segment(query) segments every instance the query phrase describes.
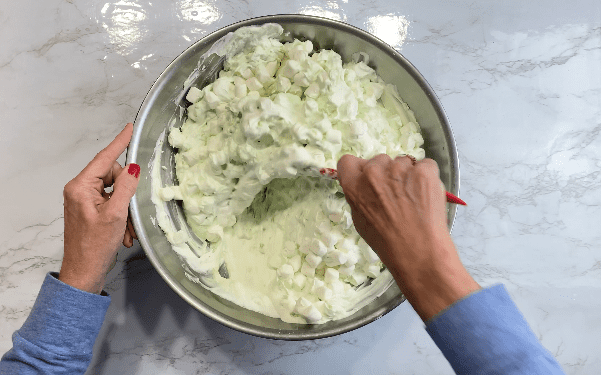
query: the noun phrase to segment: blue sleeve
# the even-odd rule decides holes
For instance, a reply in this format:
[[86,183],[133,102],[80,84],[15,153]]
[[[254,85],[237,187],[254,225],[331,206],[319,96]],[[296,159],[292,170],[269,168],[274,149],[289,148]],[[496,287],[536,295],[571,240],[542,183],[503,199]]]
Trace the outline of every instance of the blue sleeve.
[[101,295],[93,294],[77,289],[58,280],[58,273],[49,272],[46,276],[31,312],[22,327],[13,334],[13,348],[4,354],[0,362],[0,374],[83,374],[87,369],[92,358],[93,347],[110,303],[110,298],[104,290]]
[[457,302],[427,322],[426,329],[434,341],[441,350],[457,374],[501,374],[505,375],[524,374],[534,375],[539,374],[565,374],[553,357],[541,344],[511,299],[503,285],[497,285],[492,287],[480,290]]

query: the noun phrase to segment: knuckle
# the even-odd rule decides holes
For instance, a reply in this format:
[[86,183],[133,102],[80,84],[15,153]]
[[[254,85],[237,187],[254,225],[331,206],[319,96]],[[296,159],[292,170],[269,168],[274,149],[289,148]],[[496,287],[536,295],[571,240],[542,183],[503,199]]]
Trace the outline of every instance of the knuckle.
[[73,200],[77,198],[79,189],[79,184],[76,179],[73,179],[67,183],[64,187],[63,192],[63,197],[66,199]]
[[125,222],[126,218],[122,213],[117,210],[107,210],[104,216],[104,220],[109,223],[113,223],[123,221]]
[[107,154],[107,150],[105,149],[104,149],[99,152],[98,152],[94,158],[94,160],[103,162],[107,161],[111,161],[113,160],[109,160],[109,158]]
[[421,161],[421,162],[417,164],[418,170],[437,175],[439,174],[439,168],[437,163],[434,159],[426,158]]
[[375,175],[379,174],[379,172],[380,166],[376,163],[368,163],[364,166],[363,171],[363,172],[367,177],[371,177]]
[[390,161],[392,160],[389,155],[385,154],[384,152],[373,157],[372,160],[379,162],[383,162]]

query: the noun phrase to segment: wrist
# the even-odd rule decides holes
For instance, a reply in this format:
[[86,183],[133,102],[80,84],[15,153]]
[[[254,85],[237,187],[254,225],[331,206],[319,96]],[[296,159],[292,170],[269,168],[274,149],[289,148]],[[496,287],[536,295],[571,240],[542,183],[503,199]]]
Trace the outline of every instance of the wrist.
[[461,262],[449,235],[449,242],[441,246],[439,242],[437,249],[430,248],[418,251],[423,257],[416,258],[411,262],[404,261],[402,266],[392,267],[391,272],[404,295],[424,322],[430,319],[457,301],[480,289],[479,285],[471,276]]
[[89,275],[83,276],[79,276],[74,274],[70,272],[63,266],[59,273],[58,280],[75,288],[89,293],[96,294],[100,294],[104,286],[104,277]]

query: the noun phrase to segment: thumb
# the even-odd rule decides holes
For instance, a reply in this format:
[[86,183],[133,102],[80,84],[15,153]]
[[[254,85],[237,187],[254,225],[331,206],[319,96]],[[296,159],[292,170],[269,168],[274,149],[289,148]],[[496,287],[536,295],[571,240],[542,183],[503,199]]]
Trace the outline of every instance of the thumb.
[[113,185],[113,193],[107,204],[110,212],[122,212],[127,217],[127,210],[131,199],[135,193],[139,182],[140,170],[140,165],[133,163],[123,169],[126,169],[127,173],[120,173]]

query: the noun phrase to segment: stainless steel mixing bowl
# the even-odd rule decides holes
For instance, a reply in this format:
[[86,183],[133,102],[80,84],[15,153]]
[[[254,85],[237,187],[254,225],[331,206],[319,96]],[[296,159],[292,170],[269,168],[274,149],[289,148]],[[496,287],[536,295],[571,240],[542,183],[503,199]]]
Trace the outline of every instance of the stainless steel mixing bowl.
[[[448,191],[458,195],[459,183],[458,161],[453,136],[442,107],[431,87],[412,64],[394,49],[369,33],[344,23],[318,17],[299,15],[278,15],[250,19],[223,28],[196,42],[173,61],[158,78],[143,101],[135,122],[134,133],[127,154],[127,163],[139,163],[142,177],[130,207],[134,226],[140,242],[152,264],[173,290],[200,312],[227,326],[246,333],[269,338],[295,340],[323,338],[347,332],[374,321],[398,306],[405,299],[395,283],[383,294],[371,303],[347,318],[318,325],[291,324],[247,310],[214,294],[186,277],[181,261],[171,247],[164,234],[151,218],[157,215],[151,199],[151,182],[149,174],[150,161],[158,138],[172,120],[177,127],[181,125],[180,112],[186,105],[181,94],[187,79],[197,66],[199,59],[217,40],[240,27],[268,23],[279,23],[292,37],[304,40],[309,39],[319,49],[332,49],[342,55],[343,61],[350,61],[352,53],[365,52],[370,56],[370,64],[385,81],[396,85],[401,96],[415,113],[423,134],[426,156],[437,161],[440,168],[440,176]],[[219,58],[207,62],[196,79],[195,84],[202,85],[214,78]],[[164,183],[172,182],[174,165],[170,160],[173,151],[166,141],[163,147],[163,163],[168,173],[163,173]],[[455,217],[455,205],[448,205],[448,225],[450,231]],[[170,211],[172,215],[182,215],[182,211],[174,204]]]

